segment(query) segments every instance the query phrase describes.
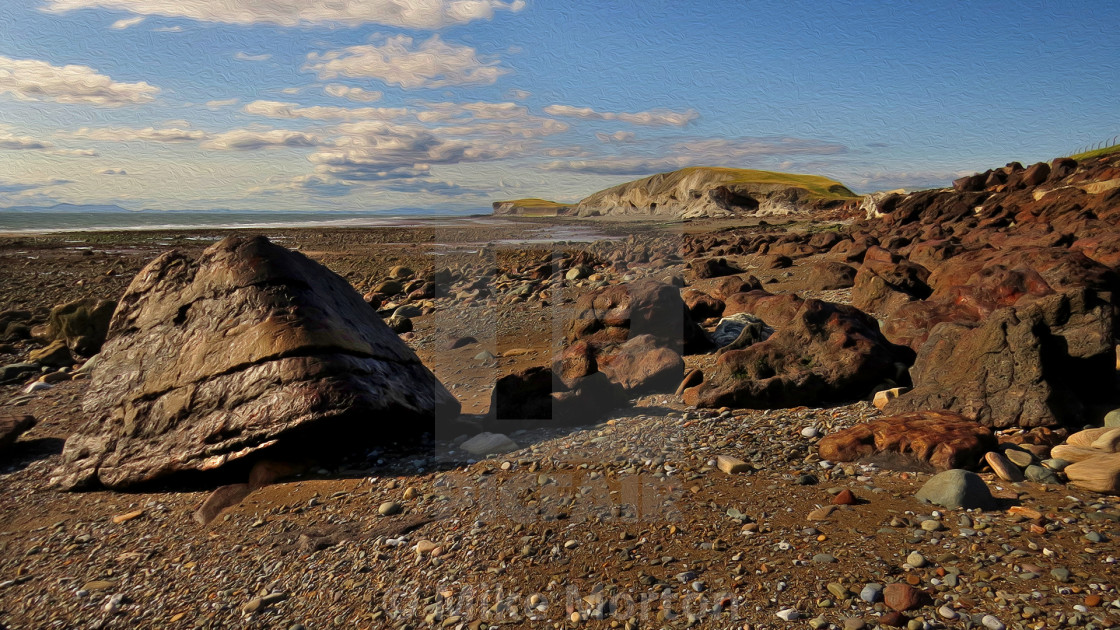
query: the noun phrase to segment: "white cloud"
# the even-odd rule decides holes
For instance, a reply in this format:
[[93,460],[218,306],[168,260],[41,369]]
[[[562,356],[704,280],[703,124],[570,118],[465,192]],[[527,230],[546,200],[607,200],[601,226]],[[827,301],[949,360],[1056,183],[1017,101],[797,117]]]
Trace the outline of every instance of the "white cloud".
[[22,136],[12,133],[7,126],[0,124],[0,150],[41,151],[47,154],[74,157],[89,157],[98,155],[96,151],[91,149],[69,149],[56,147],[54,143],[29,136]]
[[293,95],[298,94],[302,92],[304,88],[302,87],[291,87],[280,90],[280,92],[286,95]]
[[219,100],[215,100],[207,101],[205,104],[206,107],[215,109],[229,106],[237,104],[239,102],[239,98],[231,98],[229,99]]
[[849,149],[842,144],[820,140],[790,137],[745,137],[741,138],[709,138],[686,141],[675,144],[671,149],[672,152],[711,158],[743,158],[757,156],[822,155],[831,155],[847,153]]
[[132,142],[136,141],[166,143],[190,142],[204,140],[208,137],[208,133],[198,130],[182,129],[177,127],[159,128],[148,127],[140,128],[106,127],[107,128],[83,128],[62,134],[70,137],[101,141],[116,142]]
[[235,59],[245,61],[254,61],[252,62],[265,61],[270,59],[272,55],[267,53],[258,54],[254,55],[239,51],[234,56]]
[[344,98],[352,101],[361,102],[374,102],[379,100],[383,97],[383,92],[366,90],[362,88],[347,86],[342,84],[332,83],[324,86],[323,91],[329,95],[338,98]]
[[100,8],[129,11],[139,15],[156,15],[187,18],[200,21],[239,24],[265,23],[286,26],[338,23],[353,25],[368,23],[415,29],[437,29],[445,26],[492,18],[495,12],[503,10],[518,11],[525,6],[524,1],[503,2],[499,0],[371,0],[349,1],[263,0],[47,0],[45,10],[59,13],[86,8]]
[[600,142],[607,143],[626,143],[635,141],[636,135],[632,132],[622,131],[618,131],[611,134],[609,134],[602,132],[596,132],[595,136]]
[[139,24],[145,20],[146,16],[136,16],[138,17],[126,18],[115,21],[110,28],[116,30],[122,30]]
[[352,78],[375,79],[406,89],[443,87],[462,85],[490,85],[510,70],[499,66],[496,60],[479,58],[474,48],[445,42],[437,34],[414,46],[414,39],[404,34],[386,38],[382,45],[366,44],[323,53],[310,53],[304,69],[316,72],[320,79],[333,79],[343,76]]
[[242,109],[245,113],[273,118],[288,119],[335,120],[349,121],[354,120],[390,120],[400,118],[409,114],[409,110],[405,108],[351,108],[328,106],[301,106],[295,103],[263,100],[258,100],[245,105]]
[[69,104],[83,104],[111,107],[151,102],[160,89],[145,82],[128,83],[115,81],[90,67],[78,65],[54,66],[44,61],[28,59],[16,59],[0,56],[0,94],[7,93],[20,100],[31,101],[52,101]]
[[180,26],[172,26],[170,27],[159,27],[151,30],[155,32],[161,32],[176,33],[183,32],[184,29]]
[[463,103],[437,102],[423,104],[424,110],[417,114],[417,119],[423,122],[442,122],[454,120],[486,119],[497,120],[504,120],[528,117],[528,108],[511,102],[494,103],[484,102]]
[[246,151],[273,148],[311,147],[324,145],[323,141],[317,136],[302,132],[279,129],[263,131],[244,129],[235,129],[215,135],[201,146],[212,149]]
[[656,126],[675,126],[682,127],[699,117],[698,113],[691,109],[682,112],[660,109],[631,113],[602,112],[586,107],[577,107],[565,105],[549,105],[543,109],[548,114],[556,116],[571,117],[591,120],[618,121],[639,125]]

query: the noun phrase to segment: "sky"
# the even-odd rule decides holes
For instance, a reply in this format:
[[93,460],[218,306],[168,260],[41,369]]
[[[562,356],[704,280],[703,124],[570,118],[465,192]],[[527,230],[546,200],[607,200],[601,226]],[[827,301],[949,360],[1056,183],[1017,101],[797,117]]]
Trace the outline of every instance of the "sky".
[[382,210],[421,208],[451,212],[485,210],[493,200],[540,197],[569,202],[624,181],[686,166],[726,166],[827,175],[858,191],[945,186],[956,177],[1018,160],[1025,164],[1064,155],[1120,132],[1120,2],[855,2],[592,0],[0,0],[0,205],[115,204],[127,209]]

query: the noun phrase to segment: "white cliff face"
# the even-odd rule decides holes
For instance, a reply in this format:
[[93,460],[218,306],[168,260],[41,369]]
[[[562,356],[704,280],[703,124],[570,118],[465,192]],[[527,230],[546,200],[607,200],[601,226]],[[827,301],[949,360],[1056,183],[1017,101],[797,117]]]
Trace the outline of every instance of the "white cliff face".
[[581,217],[602,216],[647,216],[684,219],[744,216],[784,215],[806,210],[813,196],[807,189],[784,184],[741,182],[741,176],[732,169],[693,168],[656,175],[617,186],[594,194],[582,200],[574,209],[574,214]]

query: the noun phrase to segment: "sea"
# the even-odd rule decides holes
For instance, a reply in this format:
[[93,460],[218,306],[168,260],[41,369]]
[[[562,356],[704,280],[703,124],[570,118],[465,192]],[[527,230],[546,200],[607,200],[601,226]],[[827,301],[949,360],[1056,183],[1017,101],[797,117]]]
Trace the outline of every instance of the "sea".
[[51,233],[81,231],[162,230],[191,229],[265,229],[319,227],[398,227],[450,223],[473,218],[485,218],[478,215],[440,213],[433,211],[300,211],[238,211],[218,210],[196,211],[30,211],[0,210],[0,233]]

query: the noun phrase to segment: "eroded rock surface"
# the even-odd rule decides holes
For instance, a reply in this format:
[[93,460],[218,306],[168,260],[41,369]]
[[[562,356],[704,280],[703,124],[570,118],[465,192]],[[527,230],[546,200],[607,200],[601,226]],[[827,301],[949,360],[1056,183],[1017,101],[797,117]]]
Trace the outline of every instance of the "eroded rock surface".
[[996,447],[996,439],[990,430],[959,414],[945,411],[927,411],[880,418],[828,435],[821,439],[817,449],[823,459],[841,462],[853,461],[882,453],[896,453],[910,456],[939,470],[975,466],[986,452]]
[[62,463],[54,474],[54,484],[69,490],[98,483],[111,488],[124,488],[184,471],[205,471],[227,466],[265,449],[336,453],[429,431],[436,419],[457,416],[459,404],[344,279],[304,256],[276,245],[263,238],[230,237],[206,249],[196,261],[173,251],[158,257],[137,275],[121,299],[82,407],[91,420],[66,441]]

